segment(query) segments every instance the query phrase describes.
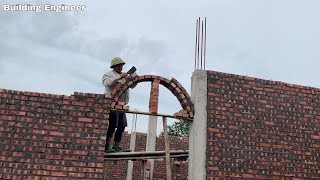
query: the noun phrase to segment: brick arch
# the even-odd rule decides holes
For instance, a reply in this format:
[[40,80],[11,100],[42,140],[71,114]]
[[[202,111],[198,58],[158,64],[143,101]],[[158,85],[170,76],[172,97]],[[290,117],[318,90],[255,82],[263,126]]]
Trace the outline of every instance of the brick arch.
[[170,80],[160,76],[152,75],[147,75],[137,76],[136,74],[132,74],[134,75],[129,76],[124,79],[120,80],[116,85],[114,89],[111,94],[111,97],[113,97],[113,101],[111,104],[111,108],[115,108],[118,103],[119,98],[122,93],[130,87],[141,82],[148,82],[148,81],[153,83],[155,82],[162,85],[171,91],[178,100],[179,101],[182,108],[183,109],[176,113],[174,115],[178,117],[193,118],[194,112],[194,106],[192,101],[189,95],[183,86],[174,78]]

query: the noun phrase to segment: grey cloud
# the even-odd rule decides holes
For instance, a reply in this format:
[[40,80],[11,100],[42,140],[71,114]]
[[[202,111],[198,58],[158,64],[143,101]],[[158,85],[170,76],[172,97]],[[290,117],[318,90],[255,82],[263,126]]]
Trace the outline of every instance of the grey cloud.
[[[108,69],[109,62],[113,56],[123,56],[128,59],[128,64],[139,66],[141,74],[147,74],[150,66],[156,72],[156,67],[161,64],[166,53],[166,47],[163,43],[145,38],[135,39],[129,41],[127,37],[94,37],[95,31],[87,31],[83,33],[78,26],[81,22],[74,16],[70,14],[66,14],[59,16],[54,16],[43,14],[34,14],[30,13],[25,16],[10,15],[10,22],[1,16],[0,22],[6,21],[7,27],[1,26],[0,56],[0,60],[1,66],[0,73],[5,73],[0,79],[2,85],[9,88],[30,89],[67,94],[72,93],[72,89],[76,91],[104,92],[101,83],[101,77],[105,69]],[[24,81],[18,78],[16,71],[21,72],[24,76]],[[11,81],[7,81],[8,77],[13,77]],[[28,82],[32,79],[32,83]]]
[[129,47],[126,52],[124,56],[127,58],[130,63],[130,65],[134,65],[138,67],[138,73],[142,72],[144,74],[149,74],[168,75],[168,72],[173,72],[175,62],[170,62],[169,59],[169,50],[167,45],[163,42],[162,41],[152,40],[145,37],[140,37],[139,39],[130,42]]
[[104,61],[109,60],[113,57],[116,56],[121,56],[124,52],[128,45],[128,41],[125,37],[122,37],[118,38],[107,38],[92,40],[87,40],[83,42],[83,44],[80,49],[80,52],[91,56]]

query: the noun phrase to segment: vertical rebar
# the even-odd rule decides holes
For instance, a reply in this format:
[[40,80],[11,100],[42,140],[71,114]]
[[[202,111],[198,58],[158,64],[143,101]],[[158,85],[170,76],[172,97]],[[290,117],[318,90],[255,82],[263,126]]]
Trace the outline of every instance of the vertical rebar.
[[203,59],[202,61],[203,55],[203,20],[201,23],[201,68],[202,70],[202,65]]
[[195,50],[195,64],[194,68],[196,69],[196,65],[197,55],[197,45],[198,37],[197,39],[198,29],[198,20],[197,18],[196,31],[196,37]]
[[204,45],[204,69],[205,71],[206,57],[206,16],[205,18],[205,31],[204,29],[205,33],[205,37],[204,40],[205,40]]
[[199,50],[200,46],[200,43],[199,45],[200,41],[200,16],[198,19],[199,24],[198,22],[198,35],[197,33],[198,39],[197,47],[198,51],[197,56],[198,56],[197,61],[198,59],[197,64],[197,68],[199,68],[199,54],[200,48]]

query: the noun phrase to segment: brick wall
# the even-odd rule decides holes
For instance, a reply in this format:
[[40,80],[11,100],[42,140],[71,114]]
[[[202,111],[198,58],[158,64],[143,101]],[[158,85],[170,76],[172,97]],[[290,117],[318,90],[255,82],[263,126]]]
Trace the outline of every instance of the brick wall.
[[[105,141],[99,138],[105,135],[108,123],[108,116],[110,109],[111,99],[106,99],[103,94],[76,93],[70,96],[58,95],[30,92],[15,91],[3,89],[0,89],[0,179],[102,179],[104,149]],[[124,179],[126,174],[127,166],[127,161],[120,161],[113,166],[109,163],[108,179]],[[189,148],[187,138],[170,137],[170,145],[171,149],[185,150]],[[173,165],[173,174],[176,180],[187,175],[187,166],[186,162],[182,162],[180,166]],[[155,178],[162,179],[165,177],[165,162],[157,161],[155,173]],[[145,151],[146,134],[138,133],[137,138],[136,151]],[[122,145],[127,149],[129,149],[130,136],[126,132],[123,138]],[[134,162],[134,177],[140,177],[140,162]],[[157,139],[157,150],[164,150],[163,136]]]
[[0,179],[18,179],[22,178],[37,179],[48,179],[47,176],[51,179],[102,179],[102,168],[105,142],[99,138],[106,133],[108,122],[108,118],[110,99],[105,99],[103,94],[90,94],[76,93],[71,96],[57,95],[29,92],[25,92],[0,89]]
[[208,125],[207,156],[207,175],[208,179],[214,179],[214,177],[221,177],[225,178],[229,177],[255,179],[270,179],[291,178],[302,179],[311,178],[320,179],[320,89],[242,76],[211,71],[208,71]]
[[[123,161],[114,162],[110,161],[107,165],[107,177],[111,179],[125,179],[127,170],[127,161],[123,160]],[[185,179],[188,173],[188,163],[185,161],[172,160],[172,169],[173,179]],[[169,136],[170,146],[169,144],[171,150],[188,150],[188,137],[179,138],[181,137]],[[166,167],[165,160],[155,160],[155,165],[154,180],[162,180],[166,178]],[[137,133],[136,140],[136,146],[135,151],[145,151],[146,145],[146,133]],[[134,165],[133,170],[133,179],[141,179],[141,161],[134,161],[133,164]],[[162,151],[165,149],[164,138],[165,137],[161,136],[156,138],[156,151]],[[123,140],[120,145],[125,149],[129,149],[130,139],[130,135],[126,131],[123,136]]]

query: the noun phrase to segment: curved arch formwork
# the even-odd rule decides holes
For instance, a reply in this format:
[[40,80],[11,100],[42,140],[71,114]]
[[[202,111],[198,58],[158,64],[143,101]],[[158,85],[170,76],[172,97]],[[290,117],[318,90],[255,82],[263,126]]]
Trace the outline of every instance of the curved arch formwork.
[[[111,108],[115,108],[118,105],[124,105],[119,103],[118,102],[119,98],[125,90],[141,82],[145,82],[148,81],[152,82],[151,93],[155,88],[158,94],[159,89],[157,89],[159,84],[163,85],[165,87],[171,91],[173,93],[180,103],[180,104],[183,109],[173,115],[177,117],[177,118],[181,117],[194,119],[193,118],[194,112],[194,106],[192,101],[189,95],[183,86],[174,78],[170,80],[160,76],[152,75],[145,75],[139,76],[134,73],[134,74],[131,75],[121,80],[116,84],[114,89],[111,94],[113,98],[113,102],[111,104]],[[150,102],[150,106],[152,106],[152,103],[158,103],[158,100],[155,101],[151,100]],[[157,107],[156,110],[150,113],[158,114],[157,113]],[[152,92],[151,95],[152,97]]]

